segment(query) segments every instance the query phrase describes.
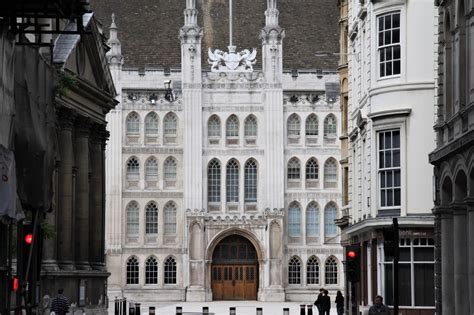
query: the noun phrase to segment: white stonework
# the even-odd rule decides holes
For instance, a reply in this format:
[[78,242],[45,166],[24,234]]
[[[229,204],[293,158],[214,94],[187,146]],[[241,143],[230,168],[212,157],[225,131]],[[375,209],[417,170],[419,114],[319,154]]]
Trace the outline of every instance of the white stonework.
[[[341,176],[338,165],[339,153],[340,115],[338,94],[326,96],[326,86],[338,83],[338,73],[300,72],[297,76],[284,70],[282,56],[284,30],[278,26],[278,12],[274,1],[268,1],[267,24],[261,33],[262,45],[258,50],[263,66],[262,70],[226,72],[212,72],[210,67],[201,69],[201,39],[205,30],[198,27],[194,0],[187,0],[185,23],[180,32],[182,69],[166,73],[162,70],[122,69],[120,50],[114,49],[109,54],[110,66],[118,92],[120,103],[108,117],[111,136],[107,151],[107,264],[112,276],[108,279],[109,299],[124,295],[130,300],[153,301],[209,301],[213,300],[211,269],[214,248],[228,235],[241,235],[255,247],[258,260],[258,284],[257,299],[261,301],[314,301],[316,291],[323,286],[333,295],[344,286],[342,251],[337,233],[329,235],[328,229],[336,231],[332,216],[325,222],[325,206],[335,205],[335,218],[339,216],[341,200]],[[220,202],[208,202],[208,165],[213,161],[220,162]],[[238,199],[226,203],[226,164],[234,160],[238,166]],[[257,199],[245,202],[245,164],[251,160],[257,167]],[[154,201],[158,210],[158,233],[146,233],[145,207]],[[290,203],[300,206],[299,233],[289,237],[288,214]],[[158,261],[158,280],[156,284],[145,284],[145,262],[151,255]],[[176,232],[166,234],[164,209],[171,201],[176,207]],[[319,282],[307,285],[307,261],[313,255],[319,263]],[[165,284],[164,263],[170,255],[176,260],[176,284]],[[293,256],[300,260],[300,283],[289,284],[288,263]],[[139,275],[137,284],[127,284],[127,262],[131,256],[137,258]],[[128,233],[131,217],[127,217],[127,207],[133,201],[138,205],[138,232]],[[171,113],[177,118],[176,136],[171,140],[165,134],[165,117]],[[306,208],[313,202],[319,209],[316,226],[306,225]],[[171,157],[176,163],[177,178],[171,183],[165,176],[165,161]],[[158,133],[146,134],[146,116],[154,112],[158,118]],[[296,157],[300,164],[299,179],[288,180],[288,162]],[[145,164],[151,156],[157,160],[157,176],[151,177],[146,174]],[[335,260],[334,284],[326,284],[326,262]],[[318,125],[313,133],[307,135],[305,123],[310,115],[317,115]],[[317,179],[312,178],[305,166],[312,157],[319,165]],[[167,101],[163,81],[170,80],[177,99]],[[127,163],[132,158],[139,162],[138,173],[131,176],[127,172]],[[138,116],[136,132],[128,132],[127,118],[132,114]],[[219,118],[218,131],[209,136],[209,119]],[[293,117],[299,118],[299,129],[288,132],[288,120]],[[226,125],[229,118],[237,120],[238,134],[233,134]],[[325,129],[325,118],[336,122],[334,135]],[[247,118],[256,123],[256,132],[245,133]],[[325,174],[325,164],[336,161],[335,174]],[[116,29],[112,28],[111,38],[116,40]],[[316,232],[310,236],[307,227]]]

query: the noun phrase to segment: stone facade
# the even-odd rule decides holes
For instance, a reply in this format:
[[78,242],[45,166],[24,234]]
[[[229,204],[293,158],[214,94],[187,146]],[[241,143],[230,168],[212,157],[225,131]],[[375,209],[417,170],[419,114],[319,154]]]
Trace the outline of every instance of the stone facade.
[[[316,289],[327,288],[332,296],[343,287],[344,279],[340,241],[334,222],[341,210],[341,175],[339,169],[341,119],[339,105],[338,77],[336,72],[286,70],[283,66],[284,29],[279,26],[276,1],[269,1],[265,12],[259,12],[267,20],[260,34],[261,44],[257,55],[263,70],[210,72],[211,67],[202,61],[203,42],[207,29],[198,25],[197,11],[194,0],[188,0],[184,11],[185,21],[179,33],[181,45],[181,69],[124,69],[117,26],[112,22],[109,44],[112,48],[108,55],[110,68],[118,91],[120,104],[108,114],[110,141],[107,150],[107,199],[107,266],[111,274],[108,283],[109,299],[122,296],[135,301],[177,300],[202,301],[214,300],[211,272],[215,250],[228,237],[236,235],[247,239],[254,248],[258,262],[256,299],[263,301],[314,301]],[[172,91],[161,87],[164,81],[170,81]]]
[[437,141],[436,149],[430,154],[430,161],[435,167],[435,205],[434,210],[436,226],[436,306],[437,314],[469,314],[474,312],[474,246],[474,234],[471,226],[474,222],[474,159],[473,155],[474,127],[474,99],[473,88],[474,72],[473,68],[474,56],[474,21],[474,1],[435,1],[439,8],[438,27],[438,68],[437,119],[434,127]]

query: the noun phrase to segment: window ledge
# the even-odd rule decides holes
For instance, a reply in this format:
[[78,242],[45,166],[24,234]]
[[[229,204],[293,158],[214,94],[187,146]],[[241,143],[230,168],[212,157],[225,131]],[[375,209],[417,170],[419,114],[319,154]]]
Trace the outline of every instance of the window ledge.
[[401,109],[397,109],[380,111],[376,112],[369,113],[367,116],[368,117],[373,121],[380,119],[387,118],[393,116],[406,116],[410,115],[411,111],[411,108],[403,108]]

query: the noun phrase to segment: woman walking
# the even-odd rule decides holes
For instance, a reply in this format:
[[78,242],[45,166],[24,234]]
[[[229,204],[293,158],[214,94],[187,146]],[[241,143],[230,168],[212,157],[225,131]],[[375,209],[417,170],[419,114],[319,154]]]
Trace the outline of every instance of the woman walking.
[[335,301],[337,310],[337,314],[339,315],[343,315],[344,313],[344,298],[341,292],[342,291],[337,291],[337,293]]

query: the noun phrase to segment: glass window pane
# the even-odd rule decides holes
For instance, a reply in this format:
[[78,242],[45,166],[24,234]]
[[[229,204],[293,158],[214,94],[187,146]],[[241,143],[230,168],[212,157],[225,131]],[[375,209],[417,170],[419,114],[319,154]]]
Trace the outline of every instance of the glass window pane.
[[415,278],[415,306],[435,306],[435,294],[434,290],[435,286],[434,277],[434,264],[415,264],[415,272],[414,270]]
[[399,264],[399,295],[400,293],[399,299],[400,305],[405,306],[411,306],[411,265],[409,264]]
[[393,268],[391,263],[389,264],[385,264],[385,271],[384,275],[385,277],[385,301],[384,301],[386,305],[393,305]]
[[432,247],[415,247],[414,250],[414,260],[417,261],[434,261],[434,248]]
[[409,247],[402,247],[400,248],[399,249],[399,261],[409,261],[411,260],[410,249]]

